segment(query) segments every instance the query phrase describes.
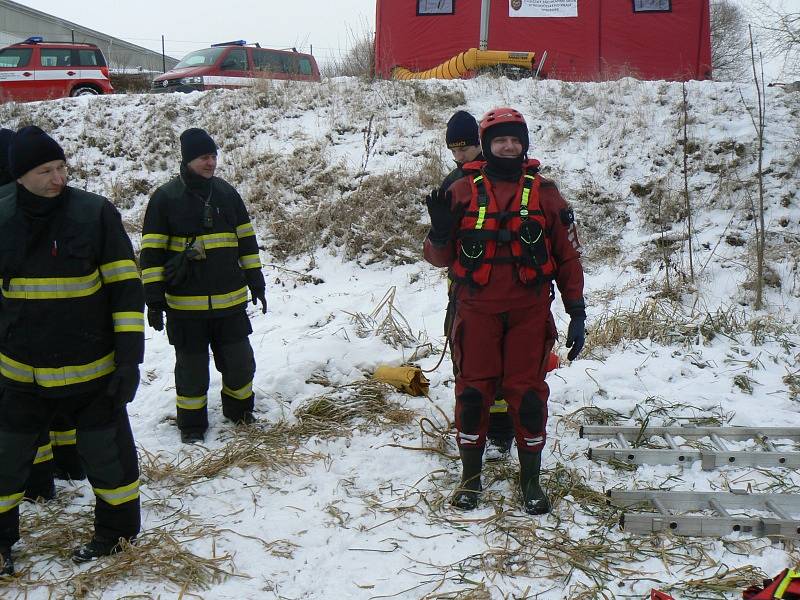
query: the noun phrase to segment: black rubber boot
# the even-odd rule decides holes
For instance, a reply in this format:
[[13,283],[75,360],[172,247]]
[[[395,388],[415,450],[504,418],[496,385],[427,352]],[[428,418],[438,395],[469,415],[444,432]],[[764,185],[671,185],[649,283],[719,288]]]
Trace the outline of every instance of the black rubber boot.
[[7,547],[0,547],[0,577],[5,577],[14,575],[14,565],[11,553],[11,549]]
[[95,560],[100,557],[107,556],[120,552],[122,548],[118,542],[112,542],[99,539],[95,537],[89,542],[80,546],[73,551],[72,557],[72,561],[79,564]]
[[523,507],[526,513],[533,515],[541,515],[550,512],[550,503],[545,493],[541,487],[539,481],[541,462],[541,452],[536,452],[532,453],[519,451],[520,469],[520,485],[523,501]]
[[201,430],[181,430],[180,433],[182,443],[188,444],[201,443],[205,441],[205,431]]
[[459,448],[459,451],[462,463],[462,480],[460,486],[455,492],[451,501],[453,506],[462,510],[473,510],[477,507],[479,494],[482,490],[481,481],[482,460],[484,448],[471,448],[469,449]]

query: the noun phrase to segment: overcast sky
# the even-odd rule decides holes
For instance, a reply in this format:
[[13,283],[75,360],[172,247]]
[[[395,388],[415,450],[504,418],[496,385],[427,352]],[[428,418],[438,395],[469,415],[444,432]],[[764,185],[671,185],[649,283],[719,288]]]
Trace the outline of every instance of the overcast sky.
[[188,52],[214,43],[240,39],[270,47],[294,47],[307,52],[311,44],[316,57],[323,61],[350,47],[352,38],[374,30],[375,0],[149,0],[79,0],[72,2],[61,0],[15,0],[21,4],[157,51],[161,51],[161,35],[165,36],[166,53],[179,59]]

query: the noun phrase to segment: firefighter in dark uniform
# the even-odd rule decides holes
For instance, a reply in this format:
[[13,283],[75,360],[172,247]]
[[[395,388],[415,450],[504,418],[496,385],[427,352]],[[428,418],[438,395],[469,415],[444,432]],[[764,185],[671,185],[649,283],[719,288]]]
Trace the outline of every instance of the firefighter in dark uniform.
[[[474,116],[465,111],[457,111],[449,118],[446,129],[446,143],[453,156],[456,166],[445,178],[439,188],[440,194],[444,194],[453,183],[464,176],[463,165],[470,162],[484,160],[480,145],[478,124]],[[498,387],[493,404],[490,409],[489,425],[484,455],[485,461],[494,461],[508,458],[513,441],[514,431],[507,405],[498,382]],[[450,336],[454,313],[455,302],[451,295],[445,320],[445,336]],[[451,285],[448,291],[455,291]],[[457,370],[454,362],[454,375]]]
[[66,185],[66,162],[62,147],[38,127],[23,127],[13,136],[9,149],[9,170],[17,180],[0,188],[0,432],[0,551],[3,575],[14,573],[10,547],[19,539],[19,506],[38,446],[57,411],[76,424],[78,453],[96,496],[94,538],[73,552],[73,561],[83,562],[118,551],[120,539],[132,540],[140,530],[139,478],[138,461],[126,409],[138,387],[144,342],[144,295],[132,247],[116,209],[107,199]]
[[217,145],[203,129],[191,128],[180,135],[182,161],[179,175],[155,191],[147,207],[143,228],[141,259],[150,326],[159,331],[164,328],[164,311],[167,315],[167,335],[176,352],[175,374],[177,421],[183,443],[203,441],[208,425],[207,396],[209,384],[208,347],[212,350],[216,367],[222,374],[222,409],[224,416],[236,423],[253,423],[255,359],[248,337],[252,331],[246,309],[249,288],[253,303],[261,302],[262,313],[266,313],[265,287],[254,229],[241,197],[231,185],[214,175],[217,162]]
[[[86,478],[77,453],[76,438],[76,429],[63,414],[56,414],[51,425],[52,429],[49,433],[43,432],[38,444],[38,448],[25,489],[25,498],[32,500],[39,499],[49,500],[55,496],[54,476],[60,479],[82,480]],[[14,181],[8,167],[8,149],[14,131],[0,128],[0,187]]]
[[499,108],[488,112],[480,122],[479,135],[485,160],[464,164],[466,176],[453,183],[445,193],[433,192],[426,199],[432,225],[424,245],[424,256],[432,265],[450,268],[449,275],[454,282],[455,316],[450,341],[458,373],[455,380],[457,441],[462,463],[462,480],[451,501],[456,507],[467,510],[476,508],[481,490],[482,461],[491,405],[494,401],[498,379],[502,379],[503,392],[514,427],[520,465],[519,481],[524,510],[530,514],[548,513],[551,505],[539,482],[542,449],[545,443],[549,389],[545,381],[548,358],[557,335],[550,309],[555,281],[570,321],[565,345],[571,349],[567,358],[574,361],[585,343],[584,280],[574,215],[553,182],[541,177],[537,160],[527,160],[529,137],[525,118],[514,108]]

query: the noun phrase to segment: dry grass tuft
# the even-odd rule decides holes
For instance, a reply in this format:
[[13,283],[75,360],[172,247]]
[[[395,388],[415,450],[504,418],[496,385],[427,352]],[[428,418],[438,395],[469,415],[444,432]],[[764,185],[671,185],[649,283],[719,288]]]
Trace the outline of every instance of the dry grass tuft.
[[313,435],[327,437],[348,435],[354,424],[365,427],[405,425],[411,422],[414,416],[414,412],[389,401],[388,397],[394,390],[390,385],[368,379],[337,387],[333,392],[314,397],[294,413],[300,423],[293,430],[307,437]]
[[427,343],[424,332],[415,336],[412,332],[408,322],[399,310],[395,306],[396,286],[392,286],[369,314],[359,313],[348,313],[355,324],[358,337],[363,338],[374,336],[378,337],[388,344],[395,348],[408,348],[419,347]]
[[770,317],[752,317],[740,306],[721,307],[713,312],[687,308],[679,303],[662,298],[637,301],[629,308],[613,308],[596,318],[590,325],[590,334],[587,338],[586,351],[590,352],[603,348],[611,348],[624,341],[648,339],[660,344],[697,344],[721,335],[737,341],[736,336],[749,333],[756,344],[769,340],[782,341],[787,334],[795,331],[796,327],[778,319]]
[[93,598],[103,597],[104,590],[118,582],[128,580],[152,582],[170,582],[183,590],[206,589],[228,577],[235,575],[232,557],[227,554],[204,557],[189,550],[187,544],[199,539],[219,536],[224,532],[210,525],[192,522],[189,517],[172,522],[179,525],[165,526],[142,533],[133,544],[124,542],[122,551],[94,562],[88,568],[79,570],[71,562],[70,555],[73,548],[91,538],[93,527],[93,514],[91,510],[73,511],[68,509],[69,503],[61,500],[38,506],[33,515],[26,512],[21,522],[22,535],[26,543],[16,555],[18,567],[41,563],[47,566],[38,578],[31,577],[30,572],[23,571],[8,587],[18,589],[20,595],[26,597],[31,590],[47,588],[54,597]]
[[265,429],[254,426],[240,426],[231,431],[224,446],[200,453],[180,453],[174,458],[164,456],[160,453],[151,453],[140,447],[140,459],[142,479],[148,483],[165,485],[175,491],[219,476],[235,468],[253,468],[253,476],[264,476],[275,471],[301,475],[304,467],[320,457],[300,448],[296,430],[285,424],[278,424]]

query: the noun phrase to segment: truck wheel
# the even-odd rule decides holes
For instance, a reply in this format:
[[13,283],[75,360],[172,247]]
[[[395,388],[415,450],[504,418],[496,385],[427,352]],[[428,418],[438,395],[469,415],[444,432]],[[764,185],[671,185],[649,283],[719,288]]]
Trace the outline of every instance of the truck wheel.
[[98,95],[99,91],[93,87],[84,85],[85,86],[78,86],[72,90],[70,95],[73,97],[94,95]]

